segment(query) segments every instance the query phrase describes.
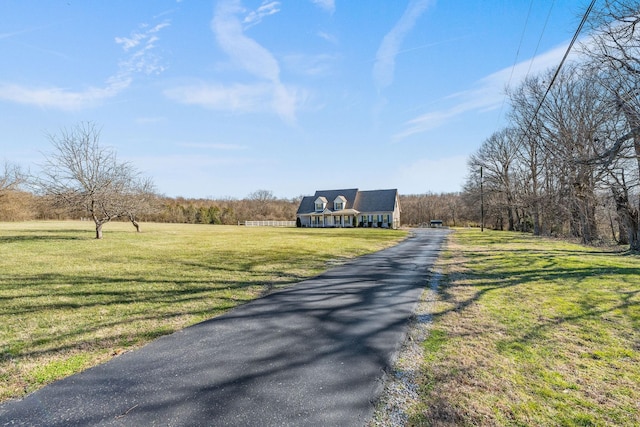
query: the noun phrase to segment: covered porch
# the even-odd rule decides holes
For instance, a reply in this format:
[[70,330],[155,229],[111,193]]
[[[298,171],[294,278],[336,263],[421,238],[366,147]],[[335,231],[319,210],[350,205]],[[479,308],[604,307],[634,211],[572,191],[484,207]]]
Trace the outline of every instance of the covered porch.
[[331,211],[326,209],[325,211],[301,215],[301,218],[307,219],[307,221],[302,221],[302,225],[307,227],[316,228],[351,228],[356,226],[356,219],[359,211],[352,209],[346,209],[338,211]]

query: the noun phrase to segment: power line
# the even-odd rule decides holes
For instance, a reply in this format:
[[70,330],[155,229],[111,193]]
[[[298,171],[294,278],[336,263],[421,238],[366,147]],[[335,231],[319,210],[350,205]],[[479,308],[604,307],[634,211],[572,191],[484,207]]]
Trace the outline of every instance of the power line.
[[531,0],[527,14],[527,15],[521,36],[516,54],[507,85],[507,87],[510,85],[513,75],[519,57],[521,46],[522,48],[523,41],[527,28],[533,5],[533,0]]
[[533,123],[554,83],[571,50],[581,31],[583,27],[586,22],[589,15],[597,0],[592,0],[590,4],[582,18],[581,22],[572,39],[563,57],[550,82],[532,117],[526,129],[525,133],[529,133],[530,130]]
[[[530,61],[529,66],[525,75],[525,79],[528,77],[539,49],[541,42],[546,30],[551,14],[555,4],[555,0],[552,0],[551,4],[547,13],[543,27],[537,42],[536,47]],[[533,5],[533,0],[531,0],[525,23],[516,54],[509,78],[507,83],[506,88],[510,88],[512,79],[518,59],[530,16]],[[508,95],[505,93],[496,124],[496,129],[500,121]]]
[[553,0],[550,7],[545,20],[544,25],[542,30],[532,57],[526,74],[525,79],[529,74],[533,65],[533,63],[538,51],[544,34],[546,30],[553,8],[555,4],[555,0]]
[[[519,56],[520,52],[526,32],[533,5],[534,0],[531,0],[523,28],[514,60],[506,87],[510,87],[511,82]],[[507,95],[505,92],[501,106],[496,125],[496,128],[501,119],[505,104],[506,104]]]

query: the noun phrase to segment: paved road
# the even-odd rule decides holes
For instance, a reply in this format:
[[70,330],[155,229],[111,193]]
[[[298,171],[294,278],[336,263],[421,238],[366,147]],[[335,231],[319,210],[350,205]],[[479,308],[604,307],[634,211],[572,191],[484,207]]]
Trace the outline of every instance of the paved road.
[[447,233],[443,230],[418,230],[415,235],[399,245],[330,270],[324,274],[240,307],[224,315],[161,338],[137,351],[126,353],[104,364],[50,385],[22,399],[0,405],[0,425],[65,426],[363,426],[372,418],[374,401],[382,390],[384,372],[399,349],[418,298],[429,279],[429,270]]

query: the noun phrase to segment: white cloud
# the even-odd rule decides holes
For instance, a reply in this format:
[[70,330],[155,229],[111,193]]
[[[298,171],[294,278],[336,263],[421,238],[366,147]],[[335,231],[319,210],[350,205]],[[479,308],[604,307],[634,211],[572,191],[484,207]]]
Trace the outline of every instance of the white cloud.
[[211,24],[212,29],[221,48],[233,61],[236,65],[253,75],[257,77],[275,82],[279,81],[280,70],[277,61],[270,52],[254,40],[248,37],[244,34],[242,26],[237,16],[242,10],[238,1],[230,0],[219,4]]
[[148,33],[153,34],[157,33],[164,28],[170,26],[170,24],[168,21],[164,21],[164,22],[158,24],[150,29]]
[[332,15],[335,11],[335,0],[311,0],[312,2],[313,3],[326,11]]
[[402,16],[391,31],[385,35],[379,48],[376,55],[376,60],[373,70],[373,80],[379,90],[389,86],[393,81],[395,66],[395,60],[405,36],[412,30],[417,20],[422,14],[431,4],[435,0],[411,0]]
[[[239,16],[244,10],[239,0],[227,0],[219,3],[211,23],[211,28],[220,47],[224,51],[235,66],[258,80],[252,83],[235,83],[228,85],[217,83],[205,83],[172,88],[164,92],[166,96],[179,102],[203,106],[211,109],[241,113],[254,112],[275,112],[286,122],[291,124],[295,123],[296,110],[306,97],[305,92],[283,84],[280,78],[280,66],[275,57],[265,48],[253,39],[245,35]],[[279,2],[265,2],[258,10],[267,13],[276,10]]]
[[301,96],[300,92],[292,89],[282,84],[275,84],[273,87],[273,95],[272,106],[277,113],[283,120],[292,125],[295,124],[296,111],[304,96]]
[[142,42],[146,40],[147,45],[152,44],[158,39],[151,34],[156,34],[162,29],[170,25],[167,21],[162,23],[158,24],[150,29],[146,29],[147,25],[144,24],[140,26],[138,30],[133,32],[129,37],[115,37],[115,42],[123,47],[126,52],[133,48],[138,46]]
[[317,33],[318,37],[319,37],[328,42],[335,45],[338,45],[339,41],[338,37],[332,34],[330,34],[324,31],[320,31]]
[[140,72],[148,75],[153,74],[157,74],[164,71],[165,67],[159,64],[159,57],[151,51],[156,47],[156,42],[160,39],[157,35],[162,29],[170,25],[167,20],[150,28],[145,24],[141,25],[138,31],[133,32],[129,38],[125,38],[115,37],[116,43],[122,45],[123,49],[127,53],[135,48],[128,57],[127,57],[119,63],[120,73],[129,74]]
[[473,111],[481,112],[499,108],[502,104],[505,98],[506,85],[511,81],[512,86],[516,86],[525,79],[528,74],[536,74],[557,66],[566,51],[566,43],[534,58],[520,62],[513,67],[505,68],[487,76],[475,83],[473,88],[450,95],[442,103],[448,103],[449,107],[439,110],[431,111],[418,116],[406,122],[403,129],[392,138],[397,141],[408,137],[434,129],[465,113]]
[[115,39],[116,43],[122,45],[123,49],[126,51],[139,45],[139,44],[143,39],[143,35],[139,33],[134,33],[130,38],[124,37],[116,37]]
[[278,13],[280,10],[280,2],[276,1],[263,1],[262,5],[257,9],[248,13],[243,20],[242,23],[245,24],[245,29],[255,25],[261,22],[264,17],[272,15]]
[[130,84],[130,80],[123,78],[113,81],[104,88],[98,88],[92,87],[85,90],[76,92],[54,87],[46,88],[31,88],[13,84],[0,84],[0,99],[27,105],[33,105],[44,108],[55,108],[65,110],[76,110],[85,107],[92,106],[105,99],[113,97]]
[[164,91],[165,96],[181,103],[201,106],[207,108],[220,111],[229,111],[237,113],[253,113],[276,112],[283,120],[292,123],[299,101],[305,97],[302,92],[290,89],[281,84],[273,84],[266,82],[251,84],[238,84],[228,85],[203,83],[198,85],[175,87]]
[[330,73],[333,67],[333,65],[338,59],[338,55],[320,54],[316,55],[298,54],[284,56],[283,62],[287,71],[291,71],[301,75],[312,76],[324,76]]
[[134,73],[142,72],[146,74],[159,73],[165,69],[159,65],[159,59],[152,52],[158,39],[157,32],[170,25],[167,21],[150,28],[145,25],[140,26],[145,30],[135,32],[128,38],[115,37],[116,43],[121,45],[126,53],[132,52],[119,63],[117,73],[107,79],[104,87],[90,87],[85,90],[77,91],[56,87],[29,87],[8,83],[0,84],[0,99],[27,105],[34,105],[46,108],[55,108],[65,110],[74,110],[97,105],[102,101],[116,96],[132,84]]
[[209,84],[204,83],[197,85],[183,86],[165,90],[165,95],[171,99],[187,104],[198,105],[215,110],[241,112],[252,112],[263,111],[270,102],[273,96],[272,91],[272,85],[265,83],[249,85],[245,84],[235,84],[226,86],[221,84]]

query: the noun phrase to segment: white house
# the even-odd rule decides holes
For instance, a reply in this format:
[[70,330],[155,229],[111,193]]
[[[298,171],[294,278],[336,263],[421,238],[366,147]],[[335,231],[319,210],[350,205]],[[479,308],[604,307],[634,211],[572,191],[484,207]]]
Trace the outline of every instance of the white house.
[[398,193],[397,189],[362,191],[355,189],[345,189],[343,190],[336,190],[316,191],[315,196],[307,196],[303,198],[297,212],[297,226],[302,227],[365,227],[400,228],[400,209]]

